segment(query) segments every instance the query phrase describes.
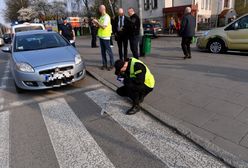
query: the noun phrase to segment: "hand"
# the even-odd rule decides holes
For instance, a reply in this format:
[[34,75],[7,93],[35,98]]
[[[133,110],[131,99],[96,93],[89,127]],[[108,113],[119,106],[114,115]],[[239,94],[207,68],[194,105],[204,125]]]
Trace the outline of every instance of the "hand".
[[92,22],[96,24],[100,24],[99,23],[97,19],[93,19]]

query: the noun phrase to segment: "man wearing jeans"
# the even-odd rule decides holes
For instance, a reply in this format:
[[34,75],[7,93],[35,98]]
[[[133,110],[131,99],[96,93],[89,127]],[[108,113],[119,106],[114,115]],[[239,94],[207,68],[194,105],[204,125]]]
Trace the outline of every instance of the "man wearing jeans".
[[[113,69],[114,63],[113,53],[111,48],[110,45],[110,40],[112,32],[111,18],[110,17],[106,12],[106,7],[103,5],[102,4],[99,8],[99,12],[101,13],[101,16],[99,20],[94,19],[93,22],[99,27],[98,32],[98,37],[100,38],[100,42],[102,58],[102,65],[101,69],[104,70],[104,69],[108,69],[109,71]],[[108,68],[107,63],[107,58],[106,53],[109,55],[110,59],[110,65]]]

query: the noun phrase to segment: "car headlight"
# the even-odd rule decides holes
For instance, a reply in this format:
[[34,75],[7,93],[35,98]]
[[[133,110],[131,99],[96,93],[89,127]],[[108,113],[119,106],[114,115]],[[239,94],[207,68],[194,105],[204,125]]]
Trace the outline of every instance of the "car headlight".
[[31,73],[35,72],[35,71],[32,66],[26,63],[17,63],[16,66],[19,71]]
[[204,36],[207,36],[209,33],[209,31],[205,31],[207,32],[204,32]]
[[77,65],[81,63],[82,61],[82,59],[80,55],[78,53],[75,57],[75,64]]

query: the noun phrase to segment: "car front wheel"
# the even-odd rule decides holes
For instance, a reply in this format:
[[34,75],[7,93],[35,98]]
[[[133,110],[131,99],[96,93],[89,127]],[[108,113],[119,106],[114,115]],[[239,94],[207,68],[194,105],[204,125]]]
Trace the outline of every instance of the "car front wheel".
[[22,94],[20,93],[24,93],[25,90],[21,88],[18,87],[16,83],[15,84],[15,88],[17,93]]
[[226,49],[225,48],[224,42],[220,40],[216,39],[211,41],[210,41],[208,46],[208,50],[213,53],[221,53],[225,52]]

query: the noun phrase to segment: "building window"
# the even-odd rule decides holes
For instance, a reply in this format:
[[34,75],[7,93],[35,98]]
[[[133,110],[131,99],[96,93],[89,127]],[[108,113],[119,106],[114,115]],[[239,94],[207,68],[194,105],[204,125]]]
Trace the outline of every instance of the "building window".
[[229,8],[229,0],[224,0],[224,8]]
[[209,0],[206,0],[206,4],[205,9],[208,10],[209,8]]
[[149,10],[150,8],[150,0],[144,0],[144,8],[145,10]]
[[205,9],[204,8],[205,1],[203,0],[201,0],[201,9]]
[[158,0],[153,0],[152,7],[153,9],[157,9],[158,7]]

